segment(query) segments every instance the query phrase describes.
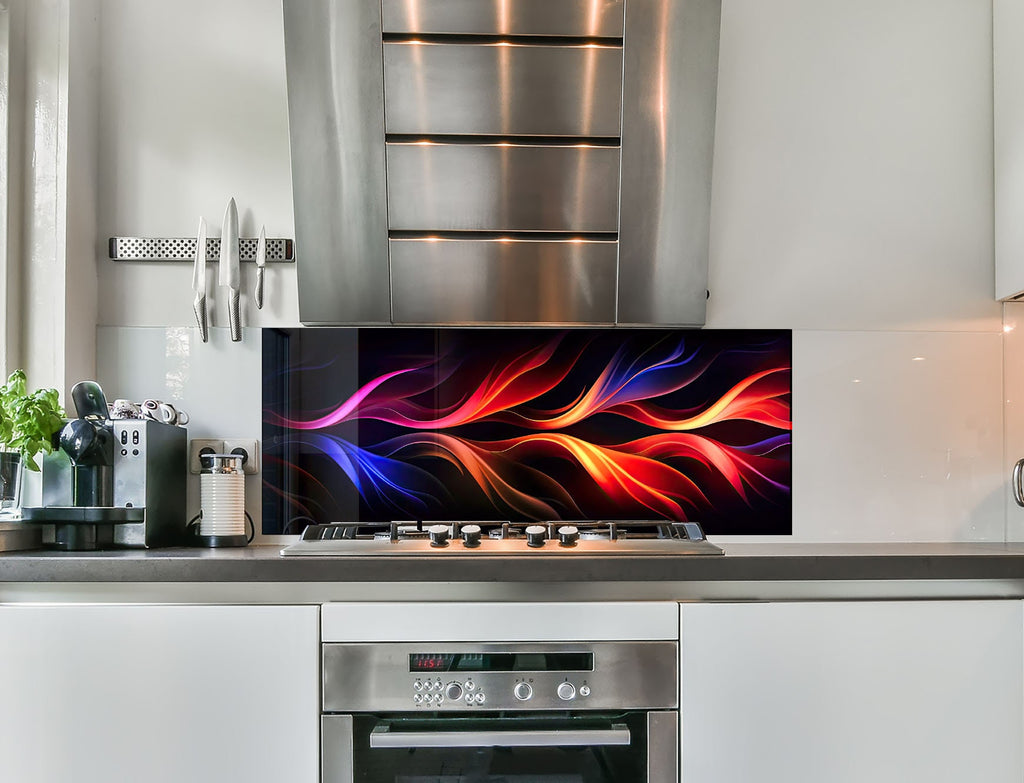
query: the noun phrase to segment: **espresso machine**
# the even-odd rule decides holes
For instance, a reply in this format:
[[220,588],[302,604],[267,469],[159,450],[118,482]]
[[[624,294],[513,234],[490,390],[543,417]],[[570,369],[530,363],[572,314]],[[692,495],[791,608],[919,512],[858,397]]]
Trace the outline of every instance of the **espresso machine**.
[[22,508],[23,521],[43,524],[43,542],[64,550],[86,550],[110,547],[155,547],[181,544],[184,536],[186,513],[187,431],[182,427],[147,419],[110,419],[106,399],[98,383],[83,380],[72,389],[72,397],[78,418],[69,420],[59,435],[59,448],[42,460],[42,506]]

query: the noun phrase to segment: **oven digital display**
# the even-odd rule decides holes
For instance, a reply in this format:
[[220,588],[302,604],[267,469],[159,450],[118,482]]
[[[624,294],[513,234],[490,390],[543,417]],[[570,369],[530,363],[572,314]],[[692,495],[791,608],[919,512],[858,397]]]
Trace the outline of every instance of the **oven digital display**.
[[521,652],[519,653],[414,653],[409,656],[409,671],[415,673],[448,672],[511,672],[522,671],[526,672],[555,671],[594,671],[594,653],[575,652],[545,653]]

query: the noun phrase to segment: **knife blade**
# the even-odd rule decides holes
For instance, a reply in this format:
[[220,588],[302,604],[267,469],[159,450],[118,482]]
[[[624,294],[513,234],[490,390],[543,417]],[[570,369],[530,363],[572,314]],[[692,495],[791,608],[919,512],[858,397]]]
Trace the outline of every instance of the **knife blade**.
[[202,342],[208,342],[208,327],[206,301],[206,245],[207,225],[204,217],[200,217],[197,239],[197,245],[193,273],[192,287],[195,293],[193,306]]
[[229,288],[229,302],[228,309],[231,340],[236,342],[241,340],[239,301],[240,289],[238,218],[235,200],[231,197],[226,208],[223,224],[219,263],[219,285]]
[[256,281],[254,295],[254,301],[257,309],[262,309],[263,305],[265,265],[266,261],[266,237],[265,226],[261,226],[260,233],[258,238],[255,261],[256,265]]

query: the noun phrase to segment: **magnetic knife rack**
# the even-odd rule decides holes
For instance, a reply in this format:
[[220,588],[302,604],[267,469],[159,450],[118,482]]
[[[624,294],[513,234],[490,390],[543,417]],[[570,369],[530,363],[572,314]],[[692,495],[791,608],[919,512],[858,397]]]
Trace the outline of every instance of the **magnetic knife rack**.
[[[198,240],[194,237],[168,238],[112,237],[109,240],[109,258],[114,261],[173,262],[194,262]],[[292,239],[280,238],[266,238],[266,263],[294,263],[294,243]],[[255,262],[258,238],[239,238],[239,261],[244,262]],[[206,239],[206,261],[215,263],[219,261],[221,238]]]

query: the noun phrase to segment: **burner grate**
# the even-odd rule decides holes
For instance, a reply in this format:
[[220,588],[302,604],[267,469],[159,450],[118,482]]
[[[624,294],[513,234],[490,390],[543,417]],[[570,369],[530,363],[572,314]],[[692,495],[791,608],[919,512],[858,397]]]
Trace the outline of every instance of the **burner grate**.
[[448,528],[448,538],[459,539],[462,528],[469,525],[479,526],[485,539],[525,539],[558,540],[563,530],[573,529],[580,540],[594,540],[615,541],[621,538],[657,540],[661,539],[697,541],[705,540],[704,534],[698,523],[660,520],[606,520],[523,522],[498,521],[482,522],[416,520],[412,521],[369,522],[336,522],[307,525],[301,536],[302,541],[385,540],[427,539],[431,529],[440,526]]
[[381,522],[342,522],[308,525],[298,542],[282,549],[281,555],[336,556],[361,556],[520,557],[524,556],[557,557],[607,556],[673,557],[691,555],[722,555],[722,550],[706,540],[698,523],[660,520],[604,520],[525,522],[496,521],[482,522],[420,520]]

